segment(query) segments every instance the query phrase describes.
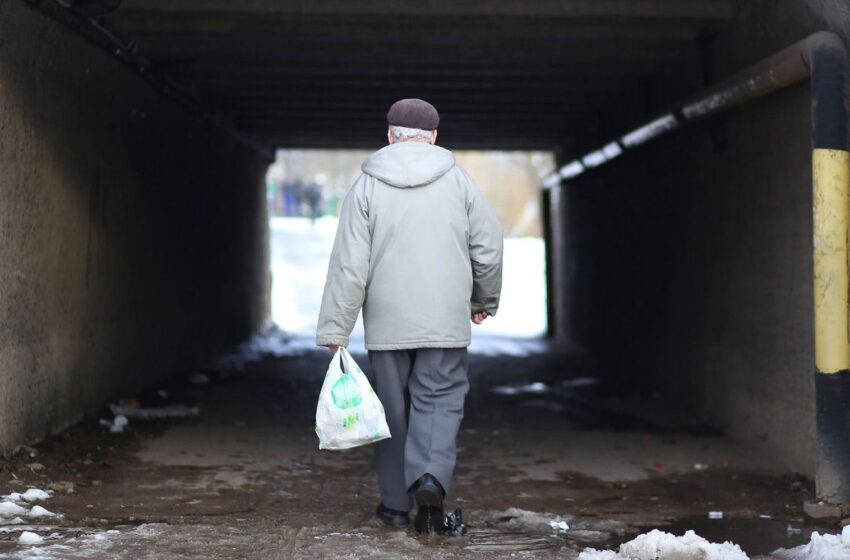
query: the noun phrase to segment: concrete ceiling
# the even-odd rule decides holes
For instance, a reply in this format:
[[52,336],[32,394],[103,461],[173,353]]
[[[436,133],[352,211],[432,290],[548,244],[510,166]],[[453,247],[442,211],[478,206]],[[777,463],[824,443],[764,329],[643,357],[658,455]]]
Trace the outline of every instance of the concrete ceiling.
[[684,60],[696,60],[697,38],[729,22],[733,15],[731,0],[412,0],[240,0],[79,0],[78,9],[102,10],[97,21],[121,38],[135,42],[135,52],[149,60],[152,68],[186,86],[201,104],[262,141],[285,147],[376,147],[385,133],[385,112],[394,99],[419,96],[434,103],[442,114],[441,142],[451,147],[550,148],[565,144],[580,126],[639,83]]

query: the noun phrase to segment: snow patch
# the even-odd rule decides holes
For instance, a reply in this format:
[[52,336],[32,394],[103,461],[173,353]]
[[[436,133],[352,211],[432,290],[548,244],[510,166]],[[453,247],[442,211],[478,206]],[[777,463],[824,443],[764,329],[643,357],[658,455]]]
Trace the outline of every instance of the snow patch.
[[22,545],[34,545],[43,544],[44,540],[41,536],[36,533],[28,531],[23,531],[18,539],[18,543]]
[[774,557],[781,560],[845,560],[850,557],[850,526],[845,526],[840,535],[826,534],[822,535],[817,532],[813,532],[809,543],[792,549],[780,549],[773,553]]
[[36,488],[31,488],[23,493],[15,492],[2,496],[2,499],[7,502],[14,502],[18,503],[31,502],[42,500],[49,500],[52,496],[52,492],[46,491]]
[[11,501],[4,501],[0,503],[0,516],[15,516],[25,514],[27,510]]
[[58,533],[52,533],[45,538],[33,532],[25,531],[22,535],[28,533],[43,540],[42,541],[22,544],[40,544],[44,545],[25,549],[20,549],[10,552],[0,552],[0,560],[64,560],[70,558],[114,558],[107,553],[120,539],[140,537],[145,538],[155,538],[161,531],[160,525],[154,524],[144,524],[128,532],[122,532],[114,529],[84,534],[65,540],[61,543],[49,544],[45,541],[62,539],[62,535]]
[[51,493],[37,488],[30,488],[20,496],[24,501],[31,502],[42,500],[47,500],[51,498]]
[[[622,560],[625,558],[614,551],[604,550],[602,551],[590,548],[588,548],[578,556],[578,560]],[[654,557],[653,560],[657,560]]]
[[727,541],[721,544],[712,543],[701,537],[693,531],[688,531],[681,537],[657,530],[640,535],[631,541],[620,545],[618,554],[612,551],[604,551],[588,548],[579,555],[579,560],[655,560],[659,558],[666,560],[749,560],[747,555],[743,552],[739,546]]
[[28,517],[36,518],[49,517],[62,517],[57,514],[49,511],[41,506],[36,505],[32,507],[32,508],[28,514],[27,513]]
[[549,526],[557,533],[566,533],[569,529],[569,525],[565,521],[561,520],[553,520],[549,522]]

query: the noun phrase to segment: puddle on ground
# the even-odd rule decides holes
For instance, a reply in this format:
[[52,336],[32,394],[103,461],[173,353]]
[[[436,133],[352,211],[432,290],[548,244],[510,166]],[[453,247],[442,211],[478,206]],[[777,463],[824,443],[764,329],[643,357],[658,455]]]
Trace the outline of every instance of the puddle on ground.
[[812,530],[818,530],[811,527],[805,528],[802,524],[778,519],[750,518],[743,519],[739,518],[710,519],[705,517],[678,520],[666,527],[658,527],[658,529],[677,535],[681,535],[688,530],[693,530],[699,535],[711,542],[719,542],[730,541],[738,545],[751,557],[769,554],[780,548],[792,548],[809,542]]

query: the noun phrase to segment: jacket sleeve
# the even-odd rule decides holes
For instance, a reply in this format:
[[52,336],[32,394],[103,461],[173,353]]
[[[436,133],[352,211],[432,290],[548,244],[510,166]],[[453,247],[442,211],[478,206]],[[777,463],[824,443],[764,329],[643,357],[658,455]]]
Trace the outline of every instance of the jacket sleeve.
[[470,184],[468,204],[468,213],[470,229],[469,252],[473,273],[473,287],[471,301],[471,313],[487,312],[495,316],[499,305],[502,281],[503,247],[503,228],[484,197],[470,177]]
[[318,321],[316,343],[321,346],[336,345],[346,347],[349,343],[349,338],[364,300],[369,268],[371,248],[371,236],[369,225],[367,201],[363,189],[365,177],[361,176],[348,193],[342,204],[339,222],[328,270]]

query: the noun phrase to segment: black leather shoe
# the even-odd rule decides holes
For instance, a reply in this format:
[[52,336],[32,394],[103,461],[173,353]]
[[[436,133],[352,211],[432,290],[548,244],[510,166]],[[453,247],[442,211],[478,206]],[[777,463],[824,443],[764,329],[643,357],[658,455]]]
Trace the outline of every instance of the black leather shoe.
[[377,508],[376,513],[377,517],[389,526],[398,527],[409,525],[410,521],[408,512],[404,511],[395,510],[388,508],[382,503],[380,503]]
[[437,479],[429,473],[425,473],[414,485],[414,496],[417,508],[417,514],[414,524],[417,531],[421,533],[426,532],[433,533],[442,531],[444,523],[443,503],[445,496],[445,492]]

